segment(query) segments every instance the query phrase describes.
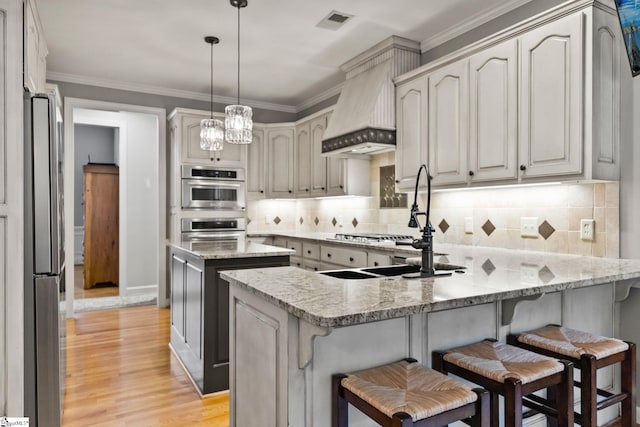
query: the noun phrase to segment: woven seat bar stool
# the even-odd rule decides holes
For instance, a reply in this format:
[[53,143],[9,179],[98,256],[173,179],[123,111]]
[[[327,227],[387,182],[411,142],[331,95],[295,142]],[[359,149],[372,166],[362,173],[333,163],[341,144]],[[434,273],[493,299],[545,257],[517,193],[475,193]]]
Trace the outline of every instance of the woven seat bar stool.
[[[565,360],[558,360],[490,339],[448,350],[433,352],[432,368],[444,373],[451,373],[481,386],[490,392],[491,426],[498,426],[500,421],[499,406],[499,395],[504,396],[504,426],[509,427],[521,427],[522,419],[540,412],[553,418],[553,422],[562,427],[573,426],[573,388],[571,383],[572,363]],[[532,394],[543,389],[553,390],[555,398],[551,401]],[[522,406],[532,409],[523,413]]]
[[474,389],[463,383],[419,364],[413,359],[405,359],[400,361],[347,374],[334,374],[332,378],[332,427],[348,427],[348,404],[352,405],[380,425],[386,427],[406,427],[410,426],[423,427],[439,427],[457,421],[463,421],[475,427],[489,427],[489,395],[486,390]]
[[[528,350],[552,357],[562,358],[572,361],[575,368],[580,369],[580,381],[575,381],[574,385],[580,389],[581,397],[581,414],[574,414],[576,422],[583,426],[597,427],[597,411],[621,402],[621,412],[620,421],[622,427],[636,427],[636,349],[635,344],[593,334],[556,325],[549,325],[536,330],[508,336],[508,342]],[[621,363],[621,392],[616,394],[597,388],[597,369],[617,363]],[[605,397],[599,403],[597,399],[598,395]]]

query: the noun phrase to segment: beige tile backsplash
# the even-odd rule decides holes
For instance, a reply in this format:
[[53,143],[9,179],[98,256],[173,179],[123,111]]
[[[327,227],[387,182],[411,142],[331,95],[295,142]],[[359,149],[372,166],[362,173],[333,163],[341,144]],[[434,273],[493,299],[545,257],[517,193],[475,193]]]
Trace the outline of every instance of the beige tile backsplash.
[[[532,250],[619,258],[619,186],[617,182],[601,183],[579,183],[447,191],[436,191],[432,193],[431,221],[436,231],[434,235],[435,243],[443,242],[459,244]],[[409,208],[379,209],[379,167],[394,164],[394,153],[386,153],[371,158],[371,197],[353,197],[318,199],[284,200],[261,200],[248,202],[249,232],[290,231],[306,231],[336,233],[341,232],[377,232],[418,235],[415,229],[408,228]],[[546,221],[555,229],[546,241],[539,233],[537,238],[520,237],[520,217],[538,217],[538,226]],[[595,241],[581,241],[579,230],[581,219],[595,219]],[[473,233],[469,234],[464,231],[465,217],[473,217]],[[489,235],[481,227],[489,220],[496,229]],[[426,205],[426,195],[420,194],[419,209],[424,209]],[[444,234],[438,226],[444,218],[449,227]],[[409,195],[409,206],[412,201],[413,195]],[[273,221],[276,217],[281,221],[277,224]],[[352,225],[356,218],[357,226]]]

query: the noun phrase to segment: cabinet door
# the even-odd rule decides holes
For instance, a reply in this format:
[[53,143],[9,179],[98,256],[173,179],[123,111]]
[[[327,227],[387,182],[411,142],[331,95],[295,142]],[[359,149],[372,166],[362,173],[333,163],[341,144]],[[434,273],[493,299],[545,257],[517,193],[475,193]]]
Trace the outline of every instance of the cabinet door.
[[186,265],[186,273],[185,290],[186,294],[184,310],[185,310],[185,341],[187,345],[198,359],[201,360],[203,356],[202,351],[202,336],[203,314],[202,309],[204,276],[203,269],[199,266],[189,262]]
[[519,155],[523,178],[573,174],[582,173],[582,96],[583,68],[582,14],[575,14],[526,33],[521,38],[521,77],[519,120],[520,138]]
[[296,126],[296,153],[295,157],[296,161],[296,197],[300,198],[309,197],[310,193],[311,181],[312,155],[311,157],[312,143],[310,133],[310,126],[308,122]]
[[264,197],[266,187],[265,182],[265,133],[263,128],[253,126],[253,142],[248,146],[247,161],[246,186],[247,192],[253,194]]
[[485,50],[470,57],[470,88],[469,178],[471,182],[496,180],[517,178],[517,62],[517,45],[515,40],[511,40]]
[[467,135],[468,123],[468,69],[467,60],[460,60],[437,70],[429,75],[429,170],[433,178],[432,185],[454,184],[465,183],[467,179],[467,155],[468,139]]
[[395,173],[396,183],[399,190],[414,190],[417,173],[421,164],[427,164],[428,144],[428,121],[427,112],[428,80],[425,75],[397,87],[396,95],[397,141],[395,155]]
[[311,196],[322,196],[326,194],[327,180],[327,158],[321,155],[322,153],[322,139],[327,126],[328,114],[312,120],[310,123],[311,149],[311,182],[310,188]]
[[181,127],[181,141],[182,163],[189,164],[228,167],[237,167],[244,168],[246,157],[246,145],[241,145],[224,143],[224,148],[220,151],[214,151],[204,150],[200,148],[200,123],[202,119],[209,118],[209,115],[203,114],[186,114],[182,116],[180,123]]
[[345,193],[345,182],[347,159],[332,157],[327,157],[327,196],[344,195]]
[[268,130],[267,143],[268,171],[268,197],[275,198],[293,198],[295,165],[294,164],[294,127],[288,128],[278,128]]
[[184,328],[184,319],[185,277],[186,261],[172,254],[171,263],[171,282],[172,286],[171,291],[171,324],[174,331],[178,334],[180,339],[184,340],[185,333]]

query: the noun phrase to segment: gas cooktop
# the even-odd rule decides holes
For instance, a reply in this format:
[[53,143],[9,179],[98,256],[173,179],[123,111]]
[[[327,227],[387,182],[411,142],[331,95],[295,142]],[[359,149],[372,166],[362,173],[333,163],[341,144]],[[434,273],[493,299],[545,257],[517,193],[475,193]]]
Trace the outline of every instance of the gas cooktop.
[[407,235],[390,234],[378,233],[337,233],[334,238],[337,240],[361,242],[365,243],[370,242],[383,242],[409,241],[413,240],[413,236]]

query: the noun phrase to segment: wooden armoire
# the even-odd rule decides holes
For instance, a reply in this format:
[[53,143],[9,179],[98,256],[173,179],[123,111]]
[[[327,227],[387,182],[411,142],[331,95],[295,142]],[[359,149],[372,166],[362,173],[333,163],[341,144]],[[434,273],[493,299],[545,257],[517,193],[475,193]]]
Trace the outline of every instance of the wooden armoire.
[[111,283],[117,285],[119,272],[119,169],[116,165],[104,164],[89,164],[83,166],[84,180],[84,288],[88,289],[98,284]]

